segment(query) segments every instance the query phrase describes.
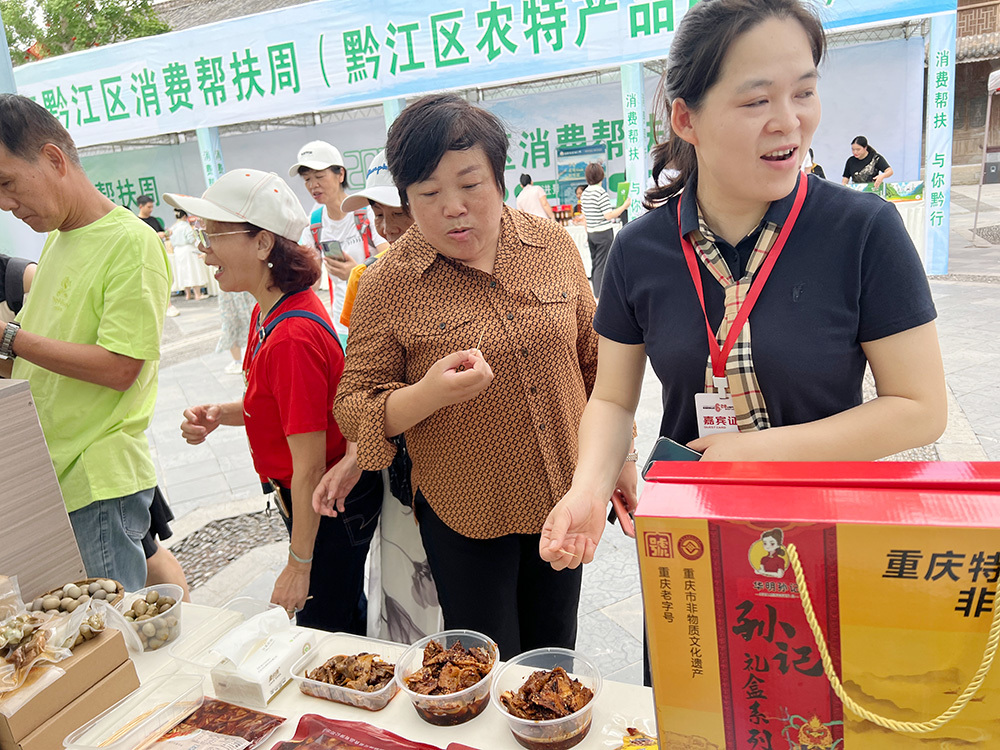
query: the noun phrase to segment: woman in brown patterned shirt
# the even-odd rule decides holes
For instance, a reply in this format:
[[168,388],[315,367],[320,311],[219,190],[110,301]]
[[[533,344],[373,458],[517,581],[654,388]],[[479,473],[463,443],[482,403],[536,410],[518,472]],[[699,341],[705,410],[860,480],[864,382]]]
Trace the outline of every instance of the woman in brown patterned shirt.
[[[395,449],[389,438],[404,432],[413,462],[416,512],[447,628],[469,628],[491,635],[506,658],[536,647],[575,645],[580,582],[579,571],[554,571],[538,557],[539,534],[548,511],[569,487],[577,452],[576,433],[597,369],[597,338],[591,324],[595,305],[576,245],[562,227],[503,206],[507,136],[498,118],[452,95],[427,96],[407,108],[388,131],[387,160],[403,201],[417,223],[363,276],[353,314],[345,369],[335,406],[336,419],[349,439],[357,440],[359,465],[376,470],[389,465]],[[622,489],[634,496],[635,476],[633,466],[623,472]]]

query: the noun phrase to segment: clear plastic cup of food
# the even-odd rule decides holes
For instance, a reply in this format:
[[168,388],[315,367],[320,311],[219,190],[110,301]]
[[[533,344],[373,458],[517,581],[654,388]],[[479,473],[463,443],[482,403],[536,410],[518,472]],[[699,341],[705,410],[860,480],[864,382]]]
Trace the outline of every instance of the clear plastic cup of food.
[[[441,726],[451,726],[465,723],[482,713],[489,701],[490,686],[499,656],[498,648],[495,642],[484,634],[469,630],[454,629],[434,634],[417,641],[401,656],[396,665],[395,678],[402,691],[409,697],[418,715],[429,723]],[[476,683],[454,692],[435,695],[418,692],[407,685],[407,679],[422,669],[425,647],[434,640],[446,650],[459,642],[467,650],[477,647],[482,648],[492,661],[489,671]]]
[[[498,669],[493,681],[491,692],[492,703],[504,716],[516,741],[528,750],[566,750],[576,745],[586,737],[591,728],[593,707],[599,698],[603,682],[599,669],[592,661],[579,652],[567,649],[551,647],[525,652],[511,659]],[[507,709],[500,697],[507,691],[516,694],[530,677],[537,672],[549,672],[561,666],[571,680],[575,680],[592,692],[592,697],[579,709],[563,717],[537,720],[515,716]]]
[[155,651],[176,640],[181,633],[181,603],[183,592],[180,586],[173,584],[156,584],[127,595],[116,606],[119,611],[123,613],[142,642],[142,651]]

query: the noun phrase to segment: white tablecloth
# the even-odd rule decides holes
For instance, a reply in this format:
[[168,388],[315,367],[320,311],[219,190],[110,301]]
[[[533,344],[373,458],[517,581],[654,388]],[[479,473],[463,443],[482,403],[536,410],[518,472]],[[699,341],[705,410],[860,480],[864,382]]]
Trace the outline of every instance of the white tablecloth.
[[[433,726],[419,719],[405,693],[399,692],[382,711],[373,712],[303,695],[291,681],[272,699],[266,711],[289,718],[262,747],[270,749],[277,741],[291,739],[302,713],[316,713],[338,720],[367,722],[384,728],[408,739],[430,743],[443,749],[451,742],[463,743],[480,750],[516,750],[521,747],[514,739],[503,716],[491,705],[479,716],[464,724],[452,727]],[[593,724],[587,737],[577,747],[582,750],[618,747],[621,743],[621,736],[626,726],[634,726],[638,723],[651,727],[654,716],[652,691],[648,688],[606,681],[594,707]],[[156,676],[188,671],[186,666],[175,660],[164,650],[133,656],[140,681],[144,682]],[[185,603],[183,607],[181,640],[216,612],[215,608]],[[212,680],[206,676],[205,684],[207,694],[212,695]],[[327,635],[317,631],[317,641]]]

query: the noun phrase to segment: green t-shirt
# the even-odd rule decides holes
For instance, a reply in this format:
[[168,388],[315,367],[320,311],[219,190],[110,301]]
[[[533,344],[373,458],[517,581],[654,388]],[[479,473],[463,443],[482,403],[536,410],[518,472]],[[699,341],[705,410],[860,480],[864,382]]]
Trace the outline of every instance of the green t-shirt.
[[151,229],[125,208],[117,207],[107,215],[83,228],[48,235],[31,288],[18,319],[23,329],[53,339],[80,344],[97,344],[112,352],[145,361],[137,380],[124,392],[56,374],[19,358],[14,360],[13,377],[28,380],[68,512],[78,510],[95,501],[128,495],[157,485],[145,430],[151,421],[156,397],[160,340],[171,285],[168,261],[163,244]]

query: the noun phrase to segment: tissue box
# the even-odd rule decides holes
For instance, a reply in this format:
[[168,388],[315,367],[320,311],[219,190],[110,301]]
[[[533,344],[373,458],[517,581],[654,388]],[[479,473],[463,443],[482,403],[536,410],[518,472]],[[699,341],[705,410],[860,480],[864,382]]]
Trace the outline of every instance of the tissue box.
[[267,636],[242,662],[238,672],[229,662],[210,671],[216,698],[254,708],[265,708],[268,702],[291,678],[291,671],[294,664],[316,644],[313,632],[295,628],[289,628]]

